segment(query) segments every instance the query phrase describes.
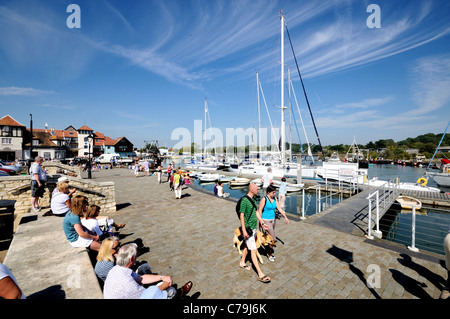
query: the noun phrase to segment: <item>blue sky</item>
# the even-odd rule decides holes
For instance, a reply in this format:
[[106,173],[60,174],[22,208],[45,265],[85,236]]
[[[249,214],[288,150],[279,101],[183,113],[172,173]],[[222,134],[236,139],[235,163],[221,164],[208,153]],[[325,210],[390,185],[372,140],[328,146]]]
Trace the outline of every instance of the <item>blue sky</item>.
[[[207,98],[211,125],[220,129],[257,127],[256,75],[257,70],[273,124],[280,126],[280,111],[274,105],[280,105],[280,9],[284,12],[322,145],[351,144],[354,136],[359,144],[391,138],[396,141],[426,133],[442,133],[450,119],[450,1],[395,0],[345,1],[314,0],[294,1],[143,0],[139,1],[107,0],[84,1],[78,0],[41,0],[27,1],[0,1],[0,107],[2,115],[9,114],[28,127],[31,114],[35,128],[53,127],[60,130],[70,125],[77,127],[86,125],[113,138],[125,136],[137,147],[142,147],[145,141],[157,139],[162,146],[172,146],[179,141],[170,139],[175,128],[183,127],[193,132],[195,120],[204,119],[204,99]],[[310,143],[317,143],[287,38],[285,63],[290,69],[296,96]],[[69,4],[78,4],[81,10],[81,28],[68,28],[66,22],[71,12],[65,12]],[[381,28],[368,28],[366,21],[371,13],[366,10],[371,3],[380,6]],[[270,125],[262,103],[262,126]],[[294,127],[293,141],[298,142]]]

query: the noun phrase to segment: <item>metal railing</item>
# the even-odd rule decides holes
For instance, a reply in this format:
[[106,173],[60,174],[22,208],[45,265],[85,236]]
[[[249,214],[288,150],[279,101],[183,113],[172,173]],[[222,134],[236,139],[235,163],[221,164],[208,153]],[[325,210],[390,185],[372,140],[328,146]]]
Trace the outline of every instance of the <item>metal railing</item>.
[[[398,184],[392,183],[390,179],[388,181],[371,192],[367,198],[368,200],[368,229],[366,237],[369,239],[373,239],[372,232],[372,201],[375,200],[376,218],[375,217],[376,226],[376,230],[374,231],[374,235],[379,238],[381,238],[382,234],[379,228],[380,214],[380,206],[382,205],[383,212],[384,211],[389,208],[399,195],[399,189]],[[375,197],[375,199],[372,198]]]
[[[335,182],[331,182],[325,179],[325,185],[317,185],[302,189],[302,204],[301,215],[300,219],[305,219],[305,192],[309,190],[314,190],[316,197],[316,214],[321,212],[325,209],[331,208],[333,205],[333,197],[339,196],[338,197],[340,203],[343,199],[344,191],[348,191],[349,195],[351,196],[359,191],[358,185],[352,176]],[[322,197],[322,192],[328,192],[330,193]]]

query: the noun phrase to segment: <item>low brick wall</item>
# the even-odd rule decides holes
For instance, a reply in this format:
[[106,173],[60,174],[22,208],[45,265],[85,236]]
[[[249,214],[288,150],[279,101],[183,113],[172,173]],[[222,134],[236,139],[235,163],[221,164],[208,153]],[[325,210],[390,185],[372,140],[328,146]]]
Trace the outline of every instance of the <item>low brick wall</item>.
[[[102,214],[108,214],[116,211],[115,190],[114,182],[97,182],[90,180],[68,176],[70,187],[77,188],[75,195],[79,194],[87,197],[90,204],[99,205],[102,209]],[[0,177],[0,199],[16,200],[15,207],[15,214],[21,214],[31,212],[31,202],[30,175],[21,175],[19,176]],[[55,187],[59,177],[67,175],[57,174],[50,175],[49,173],[44,195],[40,202],[40,206],[45,208],[50,206],[51,194]]]

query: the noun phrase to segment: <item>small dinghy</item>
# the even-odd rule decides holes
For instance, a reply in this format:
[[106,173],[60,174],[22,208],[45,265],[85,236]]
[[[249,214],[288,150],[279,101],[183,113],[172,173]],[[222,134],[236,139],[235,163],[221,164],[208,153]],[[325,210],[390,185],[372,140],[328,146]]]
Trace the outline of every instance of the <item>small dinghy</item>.
[[421,209],[422,205],[421,201],[415,198],[407,196],[402,195],[397,197],[396,201],[400,204],[403,209],[407,209],[412,210],[413,206],[415,206],[416,210]]
[[245,186],[250,184],[250,179],[244,178],[236,178],[232,180],[229,185],[232,186]]
[[237,177],[231,177],[223,176],[225,177],[221,177],[220,176],[219,181],[224,183],[228,183],[236,178]]

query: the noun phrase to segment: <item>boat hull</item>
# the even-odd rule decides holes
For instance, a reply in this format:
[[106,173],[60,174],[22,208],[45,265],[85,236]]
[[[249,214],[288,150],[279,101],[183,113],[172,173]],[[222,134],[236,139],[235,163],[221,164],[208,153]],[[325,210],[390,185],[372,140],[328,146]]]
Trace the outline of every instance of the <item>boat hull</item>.
[[446,187],[450,187],[450,174],[444,173],[434,173],[428,175],[440,186]]

